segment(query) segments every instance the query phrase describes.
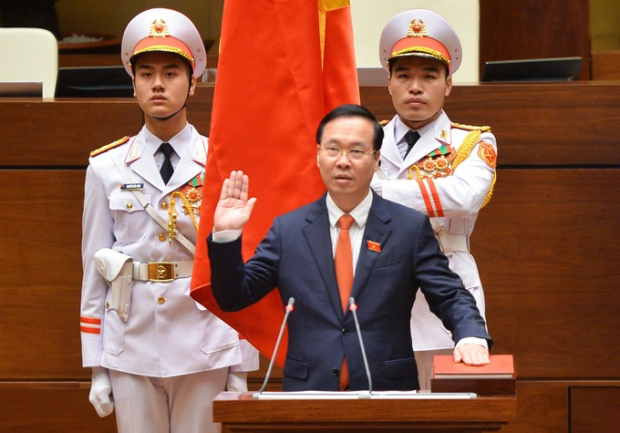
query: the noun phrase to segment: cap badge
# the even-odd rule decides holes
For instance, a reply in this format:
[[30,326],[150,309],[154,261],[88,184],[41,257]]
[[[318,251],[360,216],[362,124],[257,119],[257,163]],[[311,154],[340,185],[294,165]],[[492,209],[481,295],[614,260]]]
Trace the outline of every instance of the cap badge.
[[168,25],[164,20],[160,19],[156,19],[151,25],[149,33],[149,37],[165,37],[170,36]]
[[407,35],[409,37],[424,37],[428,36],[426,25],[423,20],[417,19],[413,19],[410,24]]

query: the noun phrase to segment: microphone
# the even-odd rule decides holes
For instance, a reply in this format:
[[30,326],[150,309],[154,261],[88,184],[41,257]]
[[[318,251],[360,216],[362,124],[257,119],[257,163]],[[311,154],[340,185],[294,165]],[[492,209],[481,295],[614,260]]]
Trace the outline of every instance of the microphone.
[[281,340],[289,314],[294,310],[293,306],[296,300],[292,297],[289,298],[287,306],[285,308],[285,314],[274,349],[263,384],[258,393],[258,394],[262,394],[268,382],[276,356]]
[[364,364],[369,386],[369,393],[372,394],[372,383],[370,371],[366,355],[366,353],[362,338],[361,332],[357,315],[356,310],[357,310],[357,306],[353,297],[349,297],[349,308],[353,315],[356,327],[357,334],[359,339]]

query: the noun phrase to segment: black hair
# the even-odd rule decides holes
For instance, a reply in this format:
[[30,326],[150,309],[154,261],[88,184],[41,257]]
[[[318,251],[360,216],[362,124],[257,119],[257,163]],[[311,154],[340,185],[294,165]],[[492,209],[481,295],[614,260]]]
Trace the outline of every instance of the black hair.
[[384,136],[383,128],[372,113],[366,108],[360,105],[352,104],[345,104],[335,108],[326,115],[324,117],[319,124],[316,135],[316,142],[320,145],[325,126],[330,122],[340,117],[360,117],[369,120],[374,125],[373,144],[373,150],[377,151],[381,149]]
[[[193,75],[193,68],[189,60],[188,60],[184,57],[179,55],[179,56],[183,61],[186,67],[186,70],[188,74],[188,78],[191,88],[191,79]],[[135,68],[138,60],[140,56],[147,53],[148,52],[143,52],[145,53],[140,53],[131,57],[130,60],[131,68],[133,76],[135,77],[136,73],[135,72]]]
[[[399,57],[394,57],[390,59],[389,58],[388,64],[389,74],[390,78],[392,76],[393,68],[394,64],[399,60],[397,59],[405,57],[407,56],[403,56]],[[450,73],[448,65],[442,61],[441,60],[430,57],[425,57],[427,58],[431,58],[442,64],[444,68],[445,72],[445,76],[446,80],[448,78]]]

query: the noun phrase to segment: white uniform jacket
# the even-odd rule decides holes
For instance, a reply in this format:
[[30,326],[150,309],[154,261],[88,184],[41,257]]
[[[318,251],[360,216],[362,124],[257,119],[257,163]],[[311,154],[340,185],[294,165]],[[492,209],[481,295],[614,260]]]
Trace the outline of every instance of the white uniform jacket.
[[[453,124],[444,111],[436,121],[418,130],[420,137],[404,161],[396,143],[403,138],[407,128],[396,115],[384,128],[385,136],[381,150],[381,169],[389,179],[382,181],[376,173],[371,186],[385,198],[415,209],[430,216],[443,228],[455,247],[453,253],[449,258],[451,269],[461,277],[466,287],[475,298],[483,318],[485,310],[483,290],[474,257],[469,252],[469,238],[473,230],[477,215],[494,181],[497,150],[495,138],[490,132],[482,132],[468,156],[452,171],[452,165],[460,147],[473,128]],[[414,350],[448,349],[454,346],[450,333],[430,310],[424,296],[418,291],[412,314],[411,326]]]
[[[131,291],[131,304],[127,322],[123,321],[109,303],[111,294],[107,283],[95,268],[93,256],[100,248],[111,248],[132,257],[136,263],[192,261],[192,255],[176,239],[169,245],[168,232],[153,220],[144,209],[132,191],[120,189],[125,181],[111,158],[115,158],[128,167],[133,183],[137,183],[148,200],[165,220],[169,220],[168,208],[172,191],[181,191],[198,213],[201,197],[208,142],[189,124],[170,141],[180,158],[168,185],[164,184],[153,156],[161,142],[144,127],[139,134],[120,145],[91,158],[86,174],[82,250],[84,272],[80,315],[83,367],[100,366],[132,374],[156,377],[170,377],[232,366],[232,371],[250,371],[258,368],[258,352],[244,341],[240,343],[238,333],[189,297],[190,277],[178,279],[168,282],[134,281]],[[176,196],[177,229],[195,244],[197,233],[189,213],[184,211],[182,198]]]

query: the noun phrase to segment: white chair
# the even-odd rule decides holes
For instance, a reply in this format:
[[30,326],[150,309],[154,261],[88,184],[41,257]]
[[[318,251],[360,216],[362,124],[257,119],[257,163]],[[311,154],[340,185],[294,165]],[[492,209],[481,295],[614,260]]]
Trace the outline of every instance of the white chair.
[[393,16],[406,10],[418,8],[430,9],[442,15],[454,28],[459,36],[463,50],[463,60],[459,70],[454,74],[453,83],[479,82],[479,35],[480,21],[479,0],[392,0],[379,2],[375,0],[350,0],[353,26],[357,67],[380,67],[379,54],[379,40],[383,28]]
[[58,44],[56,38],[50,31],[36,28],[0,28],[0,82],[43,82],[43,98],[53,98],[55,91],[58,72]]

